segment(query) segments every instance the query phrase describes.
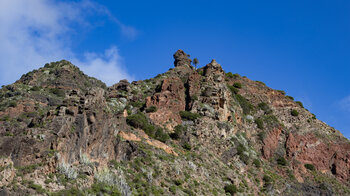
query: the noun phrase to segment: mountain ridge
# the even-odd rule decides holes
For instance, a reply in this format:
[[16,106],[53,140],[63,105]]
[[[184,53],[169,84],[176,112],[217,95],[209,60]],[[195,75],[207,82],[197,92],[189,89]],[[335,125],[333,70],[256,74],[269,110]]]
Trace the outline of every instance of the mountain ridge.
[[1,194],[76,195],[98,194],[133,195],[223,195],[227,194],[276,195],[294,195],[296,191],[302,195],[343,195],[350,194],[349,184],[350,176],[350,142],[338,131],[319,120],[299,103],[285,95],[284,91],[273,90],[261,82],[252,80],[230,72],[226,73],[214,59],[204,67],[196,69],[191,65],[192,61],[184,51],[178,50],[174,55],[174,67],[152,79],[129,82],[124,79],[108,88],[104,83],[81,72],[79,68],[64,60],[47,64],[42,68],[26,74],[13,84],[5,86],[0,90],[0,180]]

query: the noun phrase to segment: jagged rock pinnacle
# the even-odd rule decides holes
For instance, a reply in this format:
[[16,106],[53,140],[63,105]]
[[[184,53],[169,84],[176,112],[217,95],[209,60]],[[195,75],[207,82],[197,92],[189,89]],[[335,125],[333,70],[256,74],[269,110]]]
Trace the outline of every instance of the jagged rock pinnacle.
[[214,68],[219,69],[221,68],[222,69],[220,64],[217,63],[215,59],[212,59],[211,63],[209,65]]
[[176,67],[181,66],[186,66],[191,67],[191,63],[192,61],[189,57],[183,50],[179,49],[173,56],[175,60],[174,62],[174,66]]
[[207,79],[211,80],[209,79],[215,76],[221,76],[220,78],[222,79],[224,76],[224,72],[220,64],[217,63],[215,59],[214,59],[210,62],[212,63],[207,64],[204,68],[204,74],[207,78]]

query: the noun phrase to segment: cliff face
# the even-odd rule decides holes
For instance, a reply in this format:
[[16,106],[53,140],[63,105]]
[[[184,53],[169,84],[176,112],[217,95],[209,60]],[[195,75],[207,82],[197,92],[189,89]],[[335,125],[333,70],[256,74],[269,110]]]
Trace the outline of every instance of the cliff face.
[[274,90],[268,87],[264,83],[250,80],[237,74],[225,73],[221,66],[214,60],[202,68],[195,70],[191,65],[191,60],[185,52],[179,50],[174,55],[175,67],[149,80],[130,82],[123,80],[108,88],[101,81],[87,76],[68,61],[50,63],[39,69],[24,75],[16,83],[3,87],[0,92],[0,195],[89,195],[223,195],[227,194],[278,195],[350,195],[350,143],[341,133],[320,121],[299,103],[294,101],[282,91]]

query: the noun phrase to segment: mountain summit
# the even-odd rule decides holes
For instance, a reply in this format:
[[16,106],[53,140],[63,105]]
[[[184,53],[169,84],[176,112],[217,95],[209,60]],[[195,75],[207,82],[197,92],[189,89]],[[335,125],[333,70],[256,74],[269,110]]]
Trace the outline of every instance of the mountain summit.
[[230,72],[225,72],[220,64],[214,60],[202,68],[194,69],[191,64],[192,61],[184,51],[178,50],[174,55],[174,67],[168,71],[148,80],[130,82],[124,79],[109,88],[101,81],[86,75],[68,61],[53,62],[24,75],[14,84],[3,86],[0,91],[0,195],[202,195],[350,195],[350,142],[338,131],[319,120],[291,96],[286,96],[284,91],[271,89],[262,82],[252,80]]

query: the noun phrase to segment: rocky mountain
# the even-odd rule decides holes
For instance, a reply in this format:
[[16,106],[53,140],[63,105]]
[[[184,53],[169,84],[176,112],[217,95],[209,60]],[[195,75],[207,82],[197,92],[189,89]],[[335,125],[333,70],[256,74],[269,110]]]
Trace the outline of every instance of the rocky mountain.
[[14,84],[3,86],[0,90],[0,195],[191,195],[350,195],[350,142],[338,131],[319,120],[303,106],[301,102],[295,101],[283,91],[269,88],[263,82],[251,80],[238,74],[227,73],[215,60],[197,70],[191,66],[191,60],[185,52],[178,50],[174,55],[174,67],[152,79],[129,83],[126,79],[108,88],[103,82],[86,75],[75,66],[65,60],[51,63],[24,75]]

